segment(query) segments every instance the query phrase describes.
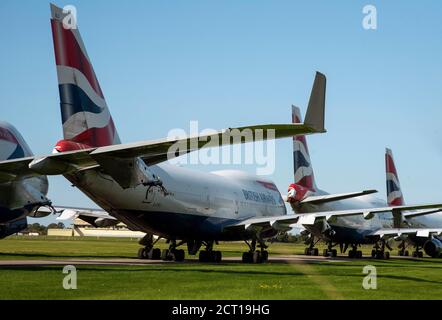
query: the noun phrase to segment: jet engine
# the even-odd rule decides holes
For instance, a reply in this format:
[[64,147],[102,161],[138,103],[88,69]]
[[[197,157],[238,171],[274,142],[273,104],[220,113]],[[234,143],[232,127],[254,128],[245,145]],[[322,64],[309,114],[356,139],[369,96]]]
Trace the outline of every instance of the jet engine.
[[2,224],[0,224],[0,239],[2,239],[8,236],[19,232],[23,230],[27,227],[27,220],[26,218],[22,218],[17,220]]
[[426,254],[434,258],[439,257],[442,253],[442,241],[437,238],[433,238],[429,240],[424,244],[423,248]]

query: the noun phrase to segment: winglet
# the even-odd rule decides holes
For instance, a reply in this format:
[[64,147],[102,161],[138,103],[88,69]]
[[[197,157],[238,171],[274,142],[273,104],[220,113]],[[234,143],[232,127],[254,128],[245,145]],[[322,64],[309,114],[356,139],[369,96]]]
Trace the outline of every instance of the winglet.
[[317,71],[312,89],[304,123],[306,125],[313,128],[318,132],[326,132],[324,124],[325,120],[325,105],[326,83],[326,79],[325,75]]

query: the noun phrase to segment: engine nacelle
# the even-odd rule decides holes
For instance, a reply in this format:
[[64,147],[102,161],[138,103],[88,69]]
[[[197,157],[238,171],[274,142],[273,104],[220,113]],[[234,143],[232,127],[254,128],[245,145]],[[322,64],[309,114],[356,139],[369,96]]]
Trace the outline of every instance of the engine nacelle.
[[23,218],[18,220],[3,224],[0,224],[0,239],[2,239],[8,236],[19,232],[23,230],[27,227],[27,218]]
[[433,238],[424,243],[423,248],[426,254],[434,258],[439,257],[442,253],[442,241],[436,238]]

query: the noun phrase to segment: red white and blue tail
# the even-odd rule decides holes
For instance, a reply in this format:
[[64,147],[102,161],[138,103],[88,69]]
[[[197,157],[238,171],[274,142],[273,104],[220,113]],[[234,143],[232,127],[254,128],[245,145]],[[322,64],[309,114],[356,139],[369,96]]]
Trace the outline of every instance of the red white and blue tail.
[[386,179],[387,201],[389,206],[400,206],[405,204],[403,196],[400,185],[398,176],[393,157],[392,151],[387,148],[385,155],[386,175]]
[[29,147],[17,129],[10,124],[2,121],[0,121],[0,160],[6,160],[17,159],[25,157],[32,156],[32,153]]
[[120,140],[100,86],[77,27],[71,24],[67,25],[65,20],[70,13],[56,6],[51,4],[51,12],[52,16],[51,23],[55,55],[57,69],[64,140],[58,143],[56,147],[57,151],[69,151],[69,149],[78,149],[119,144]]
[[[306,138],[304,135],[293,136],[293,151],[294,173],[294,182],[295,184],[306,188],[312,191],[318,190],[315,183],[314,174],[307,145]],[[302,123],[302,119],[300,110],[297,106],[292,106],[292,123]]]

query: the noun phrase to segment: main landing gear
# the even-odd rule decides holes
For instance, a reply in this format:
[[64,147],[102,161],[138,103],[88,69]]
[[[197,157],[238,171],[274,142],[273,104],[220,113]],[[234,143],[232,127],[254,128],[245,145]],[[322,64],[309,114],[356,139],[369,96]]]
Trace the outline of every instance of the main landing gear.
[[407,246],[405,241],[403,241],[399,244],[398,249],[399,249],[398,251],[398,255],[401,256],[407,256],[405,257],[409,256],[409,252],[410,251],[406,250]]
[[178,245],[179,246],[185,243],[181,242],[177,244],[176,240],[171,240],[167,241],[170,243],[169,249],[163,249],[162,251],[158,248],[154,248],[154,245],[159,241],[159,237],[153,242],[153,235],[148,234],[138,242],[145,247],[139,249],[138,254],[138,258],[143,259],[159,260],[170,261],[178,261],[176,262],[184,261],[185,256],[185,252],[181,249],[177,249]]
[[350,258],[354,258],[358,259],[362,258],[362,251],[360,250],[358,250],[358,246],[357,244],[353,244],[351,247],[352,247],[348,252],[348,257]]
[[199,255],[199,261],[202,262],[211,262],[218,263],[222,261],[222,255],[221,251],[214,251],[213,248],[214,241],[209,241],[205,243],[205,250],[200,250]]
[[415,247],[415,251],[412,252],[412,257],[419,258],[423,258],[423,252],[419,249],[422,249],[418,246],[420,245],[416,245]]
[[173,261],[180,262],[184,261],[185,257],[185,251],[182,249],[178,249],[176,248],[183,244],[186,242],[181,241],[181,242],[177,244],[176,240],[170,240],[170,244],[169,249],[163,249],[161,252],[161,259],[164,261]]
[[323,250],[323,256],[326,257],[337,257],[337,250],[332,248],[337,244],[333,245],[331,241],[328,244],[328,248]]
[[242,262],[245,263],[260,263],[267,262],[268,260],[268,255],[267,246],[264,242],[263,240],[259,240],[259,245],[258,243],[259,250],[256,250],[257,243],[257,239],[253,239],[250,244],[247,240],[245,242],[249,247],[250,250],[248,252],[244,252],[242,256]]
[[390,252],[385,250],[386,244],[386,242],[382,240],[380,242],[376,243],[371,253],[371,257],[373,258],[380,259],[389,259],[390,257]]
[[306,242],[306,244],[309,243],[309,247],[305,248],[304,253],[305,255],[310,256],[318,256],[319,254],[319,252],[318,248],[315,248],[316,244],[321,240],[319,238],[315,243],[315,239],[314,236],[310,236],[312,237]]
[[141,239],[140,238],[139,244],[143,245],[144,247],[139,249],[138,252],[138,258],[141,259],[145,259],[160,260],[161,258],[161,250],[157,248],[154,248],[154,246],[158,241],[161,238],[157,238],[154,242],[153,239],[153,235],[151,234],[146,234],[146,236]]

